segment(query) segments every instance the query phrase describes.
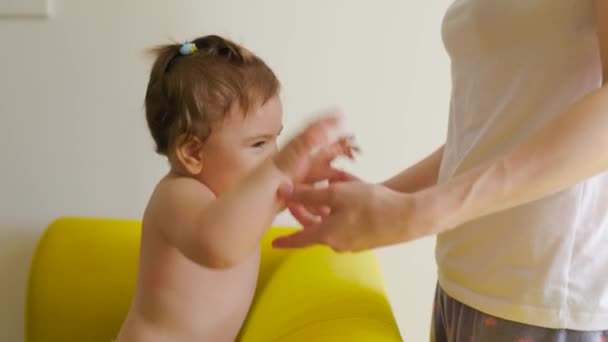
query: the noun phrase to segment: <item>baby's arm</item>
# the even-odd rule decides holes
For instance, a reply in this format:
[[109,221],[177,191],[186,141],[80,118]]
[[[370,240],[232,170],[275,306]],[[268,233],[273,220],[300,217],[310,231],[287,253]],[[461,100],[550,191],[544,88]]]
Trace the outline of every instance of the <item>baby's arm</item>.
[[231,190],[216,198],[211,191],[197,181],[190,179],[177,179],[169,180],[159,190],[157,203],[161,203],[157,210],[150,206],[149,214],[156,213],[155,217],[149,217],[163,230],[163,235],[187,257],[204,266],[212,268],[229,268],[239,263],[256,250],[263,235],[273,221],[276,213],[282,204],[277,195],[280,186],[302,180],[308,173],[311,162],[311,153],[313,149],[325,145],[329,142],[329,131],[338,124],[334,117],[316,121],[292,140],[272,159],[265,162]]

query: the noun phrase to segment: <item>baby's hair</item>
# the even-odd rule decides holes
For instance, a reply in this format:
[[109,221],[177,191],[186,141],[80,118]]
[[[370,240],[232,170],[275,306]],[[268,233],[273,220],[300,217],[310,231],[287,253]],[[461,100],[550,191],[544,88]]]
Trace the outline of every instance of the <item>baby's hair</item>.
[[260,105],[277,95],[280,89],[280,84],[276,76],[266,63],[250,51],[227,39],[214,35],[210,35],[198,38],[188,43],[162,45],[151,50],[157,56],[151,71],[145,99],[146,119],[158,153],[166,156],[180,137],[196,137],[204,141],[211,133],[212,124],[224,118],[233,106],[239,106],[244,114],[253,106]]

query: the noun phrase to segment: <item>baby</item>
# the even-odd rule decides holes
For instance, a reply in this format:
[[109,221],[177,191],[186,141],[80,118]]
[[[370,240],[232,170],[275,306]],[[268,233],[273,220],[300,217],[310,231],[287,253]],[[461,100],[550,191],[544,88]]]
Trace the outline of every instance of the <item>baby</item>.
[[345,138],[332,143],[329,137],[338,124],[337,116],[329,115],[314,122],[278,151],[277,139],[282,129],[282,108],[277,77],[261,59],[241,46],[219,36],[206,36],[182,45],[167,45],[154,50],[157,56],[151,72],[145,100],[147,122],[158,153],[167,157],[170,167],[169,173],[160,180],[149,200],[143,219],[138,277],[132,305],[118,337],[118,342],[195,341],[234,341],[248,312],[256,286],[260,256],[259,243],[275,216],[285,205],[277,194],[280,187],[282,191],[300,182],[312,183],[330,178],[336,171],[331,168],[331,162],[340,155],[351,156],[351,150]]

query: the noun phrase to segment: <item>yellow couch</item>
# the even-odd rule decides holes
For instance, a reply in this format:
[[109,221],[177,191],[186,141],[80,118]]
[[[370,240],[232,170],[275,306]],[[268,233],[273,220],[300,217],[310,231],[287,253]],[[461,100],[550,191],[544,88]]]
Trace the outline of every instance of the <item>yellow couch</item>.
[[[238,339],[243,342],[360,341],[388,342],[402,341],[384,291],[382,276],[376,260],[371,253],[339,255],[326,248],[320,247],[291,251],[271,249],[270,243],[275,236],[288,233],[292,229],[275,227],[270,229],[263,241],[263,254],[257,293],[248,318]],[[137,265],[141,222],[120,220],[75,218],[64,218],[56,221],[49,226],[39,242],[31,267],[27,294],[26,321],[26,342],[109,342],[116,334],[128,310],[134,287]]]

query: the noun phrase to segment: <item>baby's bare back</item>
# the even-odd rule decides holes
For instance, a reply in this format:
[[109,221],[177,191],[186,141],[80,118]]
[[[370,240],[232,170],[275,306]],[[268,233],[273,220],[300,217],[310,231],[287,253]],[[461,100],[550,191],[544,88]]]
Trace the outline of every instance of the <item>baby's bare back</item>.
[[138,279],[133,305],[121,333],[119,342],[154,342],[159,341],[192,342],[209,341],[219,342],[226,341],[234,341],[247,314],[254,294],[257,280],[260,254],[259,250],[244,262],[237,266],[229,269],[216,270],[203,267],[186,258],[176,247],[169,245],[162,236],[160,227],[156,227],[144,217]]

